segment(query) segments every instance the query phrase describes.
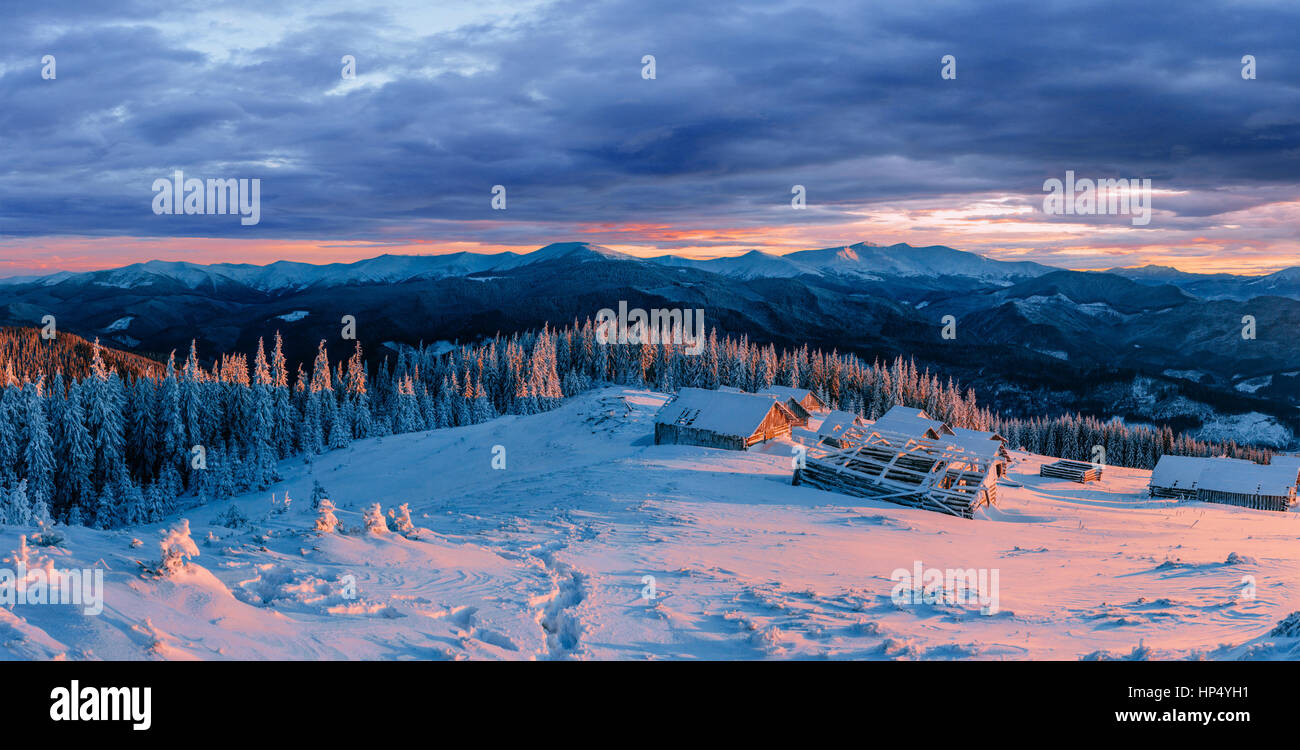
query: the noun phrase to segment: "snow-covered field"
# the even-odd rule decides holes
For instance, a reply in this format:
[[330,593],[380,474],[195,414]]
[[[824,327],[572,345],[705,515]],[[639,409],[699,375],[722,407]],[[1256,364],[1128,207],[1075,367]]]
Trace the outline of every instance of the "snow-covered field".
[[[1109,468],[1100,486],[1038,478],[1042,457],[1018,454],[996,507],[972,521],[790,485],[790,442],[773,442],[746,453],[652,444],[652,417],[665,395],[612,388],[581,396],[544,415],[502,418],[476,426],[361,441],[344,450],[280,465],[286,480],[266,492],[235,499],[251,525],[233,530],[217,521],[230,503],[185,510],[201,555],[173,579],[142,575],[141,562],[155,561],[164,524],[111,533],[72,528],[63,547],[32,549],[59,568],[106,567],[104,610],[93,616],[72,605],[19,605],[0,609],[0,658],[207,659],[677,659],[836,658],[863,659],[1300,658],[1300,639],[1268,635],[1300,602],[1300,516],[1146,498],[1146,471]],[[891,573],[923,566],[997,571],[998,612],[983,616],[977,604],[894,603]],[[416,534],[360,532],[362,507],[376,501],[386,510],[409,502]],[[327,489],[349,534],[317,534],[307,500],[315,480]],[[0,557],[19,546],[20,529],[0,526]],[[273,513],[270,496],[294,498],[289,513]],[[644,598],[645,576],[654,576],[655,598]],[[492,468],[503,447],[506,468]]]

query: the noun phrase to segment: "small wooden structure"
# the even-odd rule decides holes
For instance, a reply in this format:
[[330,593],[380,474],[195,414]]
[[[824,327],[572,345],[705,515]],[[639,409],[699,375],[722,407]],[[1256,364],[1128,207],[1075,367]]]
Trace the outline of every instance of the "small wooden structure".
[[1047,477],[1065,479],[1076,482],[1085,483],[1092,481],[1100,481],[1102,477],[1102,471],[1101,467],[1089,463],[1069,460],[1059,460],[1051,463],[1043,464],[1040,469],[1040,476]]
[[769,396],[691,388],[681,388],[673,399],[663,406],[655,416],[655,444],[674,443],[745,451],[751,445],[780,436],[788,436],[796,417],[783,403]]
[[862,439],[847,442],[845,447],[834,449],[810,449],[802,467],[795,469],[792,484],[814,487],[851,496],[884,500],[902,505],[940,512],[964,518],[972,518],[977,507],[995,504],[997,487],[993,461],[988,456],[973,454],[953,445],[923,437],[870,430]]
[[792,399],[783,399],[777,395],[764,392],[758,394],[775,400],[784,405],[794,416],[793,426],[807,427],[812,414],[797,401]]
[[1296,470],[1287,465],[1229,464],[1224,463],[1204,471],[1198,481],[1196,499],[1200,501],[1230,504],[1259,510],[1286,511],[1296,502]]
[[921,409],[899,406],[893,406],[871,425],[871,430],[933,439],[937,440],[944,436],[954,436],[954,431],[943,421],[934,419]]
[[867,434],[867,423],[857,415],[844,411],[836,410],[829,413],[823,420],[816,434],[820,442],[835,448],[845,447],[864,438]]
[[773,385],[764,389],[759,393],[775,396],[787,402],[791,402],[810,415],[814,413],[829,412],[831,408],[811,390],[777,385]]
[[1166,454],[1160,457],[1152,472],[1148,488],[1149,496],[1161,498],[1174,498],[1182,500],[1196,499],[1198,487],[1202,475],[1219,467],[1236,465],[1255,466],[1251,461],[1221,457],[1185,456]]
[[1010,454],[1006,447],[1006,439],[997,433],[966,428],[954,427],[953,431],[952,442],[965,450],[989,455],[995,461],[995,471],[999,477],[1004,476],[1011,461]]

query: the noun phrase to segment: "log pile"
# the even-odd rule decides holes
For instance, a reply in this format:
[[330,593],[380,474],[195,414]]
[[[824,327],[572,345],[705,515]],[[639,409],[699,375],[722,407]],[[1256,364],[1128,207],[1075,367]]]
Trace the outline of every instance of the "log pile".
[[1053,463],[1041,465],[1040,476],[1054,478],[1065,479],[1076,482],[1083,483],[1094,481],[1100,481],[1102,477],[1102,469],[1090,463],[1066,460],[1059,460]]
[[937,441],[892,433],[870,432],[862,439],[837,450],[823,450],[816,454],[810,451],[803,467],[796,469],[792,482],[851,496],[884,500],[906,506],[941,512],[964,518],[972,518],[977,507],[996,504],[996,477],[990,457],[977,455],[954,446],[944,446]]

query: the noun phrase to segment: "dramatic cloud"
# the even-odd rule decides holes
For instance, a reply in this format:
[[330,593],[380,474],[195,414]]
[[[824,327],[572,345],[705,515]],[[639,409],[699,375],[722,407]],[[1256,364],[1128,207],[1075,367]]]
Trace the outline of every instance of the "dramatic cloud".
[[[780,250],[861,240],[939,242],[992,254],[1086,267],[1174,261],[1185,267],[1263,269],[1289,265],[1300,192],[1300,53],[1287,30],[1300,26],[1300,7],[1286,3],[1237,3],[1221,8],[1181,3],[747,3],[728,6],[661,2],[617,2],[352,4],[118,3],[20,4],[8,9],[0,37],[0,270],[108,265],[151,257],[265,261],[288,255],[325,260],[361,257],[379,247],[409,252],[523,246],[576,237],[638,251],[730,252],[756,246]],[[1069,170],[1089,177],[1151,177],[1156,190],[1152,223],[1135,227],[1124,217],[1044,216],[1042,182]],[[155,216],[150,185],[179,169],[198,178],[261,178],[261,222],[243,227],[235,216]],[[794,184],[807,187],[808,211],[789,207]],[[491,187],[507,188],[507,211],[491,210]],[[942,56],[956,56],[956,80],[940,78]],[[1243,80],[1241,59],[1255,56],[1258,79]],[[341,78],[343,55],[356,57],[356,80]],[[56,56],[57,79],[41,78],[44,55]],[[656,79],[642,79],[642,56],[656,56]]]

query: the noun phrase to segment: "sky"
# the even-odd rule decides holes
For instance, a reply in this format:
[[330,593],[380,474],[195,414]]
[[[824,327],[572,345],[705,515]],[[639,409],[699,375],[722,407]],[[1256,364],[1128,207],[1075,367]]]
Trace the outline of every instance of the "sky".
[[[1262,273],[1300,264],[1300,7],[1289,2],[860,2],[701,4],[698,0],[454,2],[77,2],[7,3],[0,31],[0,276],[110,267],[152,259],[204,262],[351,261],[386,253],[527,251],[555,241],[588,241],[639,255],[729,256],[754,248],[776,253],[860,242],[942,244],[1006,260],[1030,260],[1079,269],[1160,264],[1198,272]],[[260,179],[260,221],[247,226],[234,215],[156,215],[153,184],[179,170],[187,177]],[[1044,182],[1067,174],[1093,179],[1151,179],[1151,218],[1045,214]],[[1242,78],[1244,55],[1255,57],[1255,79]],[[791,206],[794,185],[804,186],[806,208]],[[496,185],[505,187],[505,210],[491,205]],[[343,77],[343,56],[355,58],[355,79]],[[644,56],[654,55],[654,78],[645,77]]]

